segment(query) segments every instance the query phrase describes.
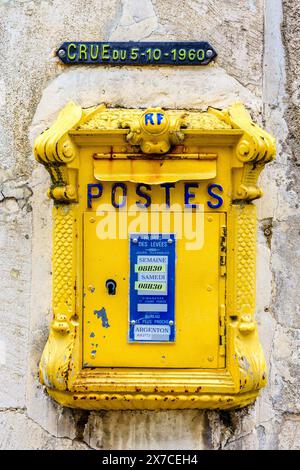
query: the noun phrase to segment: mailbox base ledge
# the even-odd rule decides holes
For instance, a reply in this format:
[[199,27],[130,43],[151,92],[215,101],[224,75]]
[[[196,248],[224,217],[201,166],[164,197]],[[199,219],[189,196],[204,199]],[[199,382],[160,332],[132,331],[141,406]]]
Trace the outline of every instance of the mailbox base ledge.
[[134,410],[138,409],[143,410],[174,409],[230,409],[243,407],[253,403],[259,394],[259,390],[249,392],[241,394],[180,394],[146,394],[138,393],[134,394],[118,393],[76,393],[59,391],[47,388],[49,395],[56,401],[63,406],[73,408],[77,408],[89,410]]

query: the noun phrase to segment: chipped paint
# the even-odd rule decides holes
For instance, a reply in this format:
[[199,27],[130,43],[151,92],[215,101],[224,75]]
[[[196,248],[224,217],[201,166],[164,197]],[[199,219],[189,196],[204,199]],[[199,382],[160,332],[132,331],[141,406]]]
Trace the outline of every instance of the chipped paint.
[[98,317],[97,318],[101,319],[102,322],[102,326],[106,328],[110,327],[108,320],[106,311],[104,307],[101,308],[103,309],[98,310],[94,310],[94,314]]
[[52,383],[48,377],[48,376],[44,368],[41,368],[41,372],[44,384],[49,388],[53,388],[53,384]]

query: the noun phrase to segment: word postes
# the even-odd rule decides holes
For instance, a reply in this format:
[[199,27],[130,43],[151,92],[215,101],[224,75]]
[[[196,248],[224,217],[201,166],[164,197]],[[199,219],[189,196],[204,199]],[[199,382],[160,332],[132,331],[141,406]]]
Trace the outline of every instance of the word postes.
[[[127,185],[122,182],[117,182],[112,185],[111,192],[111,203],[114,208],[119,209],[126,206],[127,196]],[[135,190],[136,194],[139,198],[136,202],[137,207],[144,209],[150,207],[152,202],[151,193],[151,185],[144,183],[137,183]],[[223,191],[223,187],[217,183],[212,183],[207,186],[207,195],[211,198],[207,202],[208,207],[212,209],[217,209],[221,207],[223,203],[223,199],[221,195]],[[199,187],[199,183],[184,183],[184,208],[197,209],[198,205],[193,201],[196,195],[194,191]],[[100,183],[92,183],[87,185],[87,204],[88,208],[92,208],[92,201],[100,199],[103,193],[103,185]],[[175,183],[163,183],[159,186],[164,189],[164,204],[169,208],[171,204],[171,190],[175,190]]]

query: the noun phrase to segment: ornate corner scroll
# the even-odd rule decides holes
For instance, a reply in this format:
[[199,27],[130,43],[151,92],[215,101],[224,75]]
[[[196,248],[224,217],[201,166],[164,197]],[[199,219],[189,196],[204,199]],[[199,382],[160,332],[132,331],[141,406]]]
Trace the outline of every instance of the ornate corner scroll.
[[233,168],[233,181],[234,185],[233,192],[233,199],[250,201],[261,197],[264,194],[257,184],[259,176],[266,163],[271,162],[275,157],[276,151],[275,138],[255,124],[252,120],[250,115],[242,103],[237,103],[222,111],[209,107],[208,112],[212,113],[235,129],[243,130],[243,134],[235,148],[235,153],[238,160],[243,164],[242,168]]
[[168,113],[160,108],[148,108],[144,113],[131,119],[124,120],[120,123],[122,128],[129,128],[130,130],[127,136],[127,141],[132,145],[139,145],[142,151],[147,154],[163,154],[169,151],[171,145],[175,145],[181,143],[184,139],[184,135],[181,129],[184,122],[185,113],[177,114]]
[[71,202],[77,200],[77,177],[76,170],[70,169],[69,165],[74,160],[78,153],[77,147],[69,135],[69,131],[81,121],[84,115],[82,108],[70,101],[61,111],[53,125],[36,138],[34,146],[34,152],[36,160],[45,166],[51,177],[51,185],[47,195],[57,201],[64,202]]

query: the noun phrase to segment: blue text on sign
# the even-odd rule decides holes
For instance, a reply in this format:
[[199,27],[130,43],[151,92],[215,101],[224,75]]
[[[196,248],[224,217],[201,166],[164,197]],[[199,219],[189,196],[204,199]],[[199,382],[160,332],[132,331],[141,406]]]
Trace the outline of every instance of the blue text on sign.
[[[127,185],[123,182],[116,182],[112,185],[111,192],[111,203],[114,208],[118,209],[125,207],[127,199]],[[217,183],[212,183],[207,186],[207,194],[210,198],[207,202],[207,206],[212,209],[217,209],[221,207],[223,203],[222,192],[223,194],[223,186]],[[135,190],[136,194],[140,199],[136,199],[136,205],[142,209],[150,207],[152,202],[151,193],[151,185],[144,183],[137,183]],[[193,182],[184,183],[184,208],[197,209],[198,205],[194,201],[196,195],[195,192],[199,187],[199,183]],[[103,185],[100,183],[91,183],[87,185],[87,204],[88,208],[92,208],[92,201],[101,199],[103,192]],[[171,203],[171,194],[175,187],[175,183],[163,183],[158,185],[165,190],[164,199],[166,207],[170,207]],[[117,191],[122,194],[117,196]]]

